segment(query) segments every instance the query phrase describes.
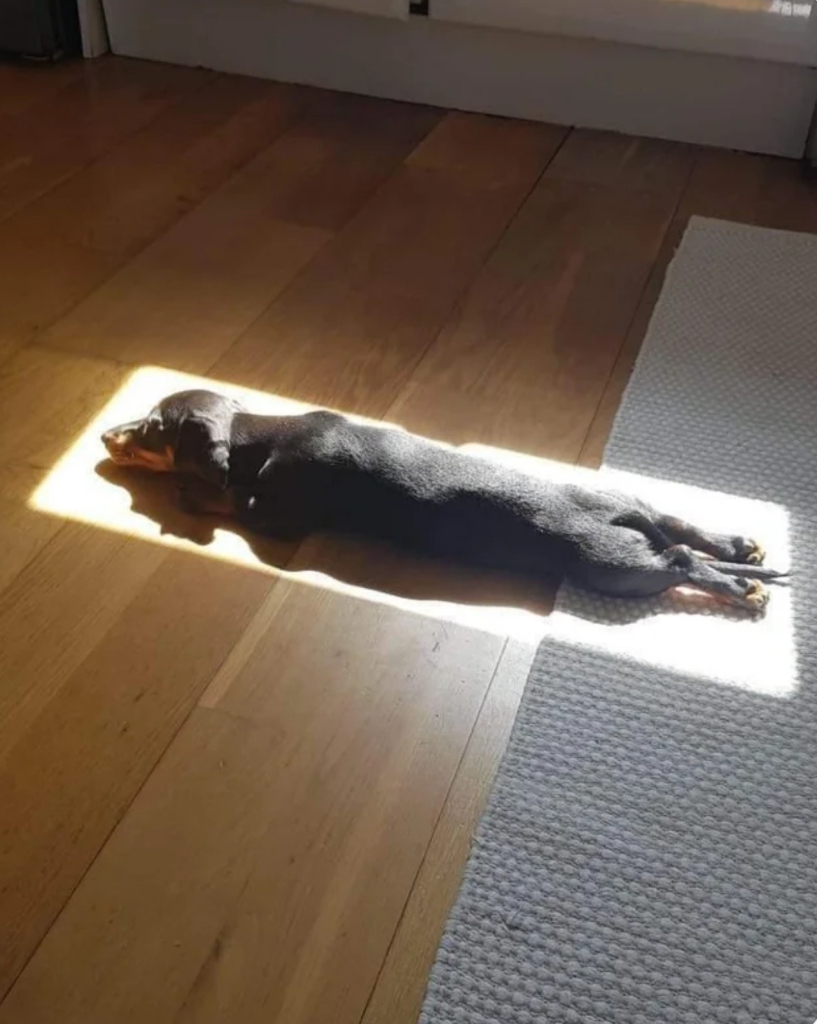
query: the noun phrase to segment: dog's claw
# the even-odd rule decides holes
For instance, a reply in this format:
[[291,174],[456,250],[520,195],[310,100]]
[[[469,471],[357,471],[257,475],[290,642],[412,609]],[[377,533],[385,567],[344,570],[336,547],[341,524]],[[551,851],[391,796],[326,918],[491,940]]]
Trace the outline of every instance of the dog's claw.
[[745,595],[745,601],[748,607],[756,613],[762,613],[769,603],[770,595],[768,588],[760,581],[756,580],[749,581]]
[[755,540],[751,538],[738,537],[734,539],[735,551],[735,560],[741,563],[749,565],[758,565],[762,564],[766,556],[765,549]]
[[747,564],[754,565],[761,565],[764,561],[766,554],[765,549],[757,542],[752,539],[747,542],[750,547],[750,550],[745,558]]

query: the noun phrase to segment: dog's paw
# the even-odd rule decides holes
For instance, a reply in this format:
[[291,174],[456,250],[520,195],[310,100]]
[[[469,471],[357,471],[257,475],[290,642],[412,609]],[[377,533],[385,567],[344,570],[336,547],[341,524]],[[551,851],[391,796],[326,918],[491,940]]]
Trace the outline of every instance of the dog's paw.
[[751,565],[761,565],[766,557],[765,549],[754,539],[741,537],[734,538],[735,552],[735,560],[741,563]]
[[757,580],[751,580],[747,582],[744,598],[747,607],[756,614],[762,614],[765,610],[769,602],[770,596],[768,588],[761,582]]

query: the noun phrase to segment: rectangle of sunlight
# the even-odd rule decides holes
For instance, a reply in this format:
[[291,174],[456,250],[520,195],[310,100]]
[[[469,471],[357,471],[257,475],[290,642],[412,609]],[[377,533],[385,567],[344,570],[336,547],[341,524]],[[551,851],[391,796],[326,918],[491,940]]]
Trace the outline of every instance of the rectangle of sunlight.
[[[797,685],[791,588],[775,586],[766,616],[759,620],[700,609],[693,613],[681,613],[691,602],[673,594],[648,602],[581,598],[567,588],[561,590],[556,612],[547,618],[547,593],[541,611],[499,596],[482,575],[455,568],[450,570],[475,593],[472,601],[410,597],[348,582],[306,566],[290,572],[266,564],[243,537],[226,528],[216,528],[204,544],[191,539],[133,506],[131,492],[96,472],[105,455],[99,436],[107,428],[145,415],[156,402],[174,391],[201,386],[240,399],[253,412],[280,415],[307,412],[313,405],[159,367],[138,368],[78,437],[29,499],[31,507],[45,513],[111,530],[134,538],[230,562],[304,584],[340,591],[356,598],[391,604],[412,612],[531,642],[551,634],[581,645],[596,646],[685,673],[780,696],[791,693]],[[665,511],[712,529],[758,536],[768,551],[768,564],[785,570],[789,564],[789,523],[787,511],[779,506],[605,469],[599,472],[480,444],[466,444],[461,450],[551,480],[634,491]],[[412,576],[440,577],[428,563],[399,555]]]

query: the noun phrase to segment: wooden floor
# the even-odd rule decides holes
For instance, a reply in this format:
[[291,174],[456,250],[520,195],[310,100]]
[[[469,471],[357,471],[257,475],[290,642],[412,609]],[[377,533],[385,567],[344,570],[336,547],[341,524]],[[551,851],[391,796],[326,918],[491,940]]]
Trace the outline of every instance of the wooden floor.
[[[101,456],[95,431],[120,403],[189,375],[398,423],[432,437],[595,466],[674,247],[692,213],[816,231],[817,202],[794,163],[337,95],[194,70],[108,58],[90,65],[0,69],[0,977],[0,1024],[222,1023],[413,1024],[443,922],[460,878],[471,834],[508,735],[542,620],[504,615],[493,582],[338,541],[236,553],[222,535],[218,558],[138,495],[88,468]],[[511,600],[546,609],[549,594]]]

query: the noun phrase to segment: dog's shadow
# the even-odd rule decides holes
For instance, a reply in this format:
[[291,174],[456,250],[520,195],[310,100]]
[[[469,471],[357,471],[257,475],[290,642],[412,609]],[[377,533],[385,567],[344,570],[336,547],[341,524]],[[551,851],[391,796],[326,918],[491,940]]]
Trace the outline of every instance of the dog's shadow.
[[[158,524],[161,534],[183,539],[199,547],[207,547],[216,541],[216,530],[227,530],[244,539],[255,558],[263,565],[290,573],[317,572],[345,585],[410,600],[517,609],[543,617],[551,613],[560,581],[557,577],[544,579],[487,570],[400,551],[379,542],[336,536],[313,536],[291,540],[255,533],[232,520],[213,516],[196,516],[181,509],[178,499],[179,478],[174,474],[158,474],[118,466],[105,459],[96,466],[96,472],[109,484],[128,490],[133,512]],[[573,591],[562,604],[572,615],[594,621],[620,625],[661,614],[718,613],[730,616],[742,614],[701,593],[678,591],[651,600],[583,599]]]
[[494,573],[403,552],[380,543],[355,538],[317,535],[291,540],[255,533],[232,520],[220,517],[191,515],[180,508],[178,501],[178,478],[171,474],[158,474],[117,466],[107,460],[97,464],[96,471],[106,482],[129,491],[132,512],[156,522],[162,535],[180,538],[204,549],[215,542],[217,530],[227,530],[242,538],[261,564],[290,573],[313,572],[325,575],[339,583],[409,600],[447,602],[466,605],[515,608],[543,616],[552,610],[559,579],[539,580]]

